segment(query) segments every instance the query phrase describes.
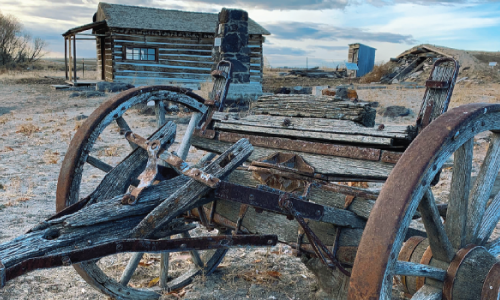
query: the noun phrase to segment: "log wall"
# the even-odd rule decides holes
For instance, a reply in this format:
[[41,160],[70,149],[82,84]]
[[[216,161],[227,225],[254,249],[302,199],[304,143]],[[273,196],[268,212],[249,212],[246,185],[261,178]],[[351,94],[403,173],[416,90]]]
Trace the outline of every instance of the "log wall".
[[[106,39],[106,55],[109,55],[110,61],[106,61],[106,80],[125,82],[137,85],[169,84],[186,85],[198,85],[211,80],[210,75],[211,69],[214,64],[212,57],[213,38],[180,37],[137,35],[112,32],[108,41]],[[262,52],[262,35],[250,35],[249,44],[251,51],[251,64],[250,68],[251,76],[251,82],[262,82],[263,57]],[[137,61],[124,59],[123,47],[127,45],[137,47],[153,47],[157,49],[158,55],[158,61]]]

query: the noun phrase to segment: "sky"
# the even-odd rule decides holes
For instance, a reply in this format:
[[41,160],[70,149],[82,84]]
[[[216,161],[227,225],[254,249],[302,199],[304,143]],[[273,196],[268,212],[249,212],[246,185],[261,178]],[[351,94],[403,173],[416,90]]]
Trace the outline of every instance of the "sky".
[[[425,43],[467,50],[500,51],[500,0],[363,0],[151,0],[108,0],[104,2],[112,3],[192,11],[216,13],[223,7],[244,9],[249,13],[249,17],[271,32],[264,44],[264,55],[266,62],[273,67],[287,66],[308,67],[318,66],[333,67],[347,59],[348,44],[361,43],[376,48],[376,63],[385,62],[413,46]],[[99,0],[0,0],[0,13],[13,15],[24,25],[24,29],[33,36],[45,39],[49,44],[47,57],[62,57],[64,53],[64,42],[61,34],[71,28],[92,22],[92,17],[96,10]],[[94,41],[77,41],[77,57],[91,58],[96,56]]]

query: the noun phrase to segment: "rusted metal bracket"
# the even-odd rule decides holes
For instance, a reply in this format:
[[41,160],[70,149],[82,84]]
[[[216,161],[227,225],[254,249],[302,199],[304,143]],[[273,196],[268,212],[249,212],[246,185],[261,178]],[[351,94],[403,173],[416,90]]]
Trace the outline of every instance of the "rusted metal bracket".
[[427,80],[426,82],[426,86],[427,88],[442,89],[447,89],[450,85],[451,84],[447,81],[441,81],[431,80]]
[[192,168],[185,162],[179,157],[171,153],[165,160],[168,164],[177,169],[183,174],[212,188],[216,188],[221,180],[203,171],[196,168]]
[[31,271],[38,269],[50,268],[69,265],[91,260],[114,254],[128,252],[138,252],[159,253],[167,251],[173,252],[180,251],[205,250],[236,247],[257,246],[273,246],[277,244],[279,238],[275,235],[223,235],[219,236],[214,236],[194,238],[186,238],[166,240],[154,240],[134,239],[112,242],[58,254],[41,256],[25,260],[8,268],[6,268],[0,265],[0,287],[4,286],[5,282]]
[[[284,214],[278,203],[280,195],[279,192],[261,185],[259,189],[253,188],[231,183],[225,181],[221,181],[219,186],[215,191],[215,197],[221,199],[249,205],[257,208],[281,214]],[[290,200],[293,204],[296,210],[300,212],[305,218],[316,220],[321,220],[324,214],[324,207],[318,204],[301,200],[298,196],[290,197]],[[265,189],[273,190],[273,192],[264,190]]]
[[236,223],[236,227],[234,231],[233,230],[233,235],[236,235],[240,233],[241,228],[243,220],[248,210],[248,208],[249,206],[245,204],[241,204],[240,207],[239,215]]
[[165,150],[161,148],[161,144],[159,140],[148,141],[141,137],[135,135],[131,132],[127,132],[125,135],[128,140],[133,139],[138,142],[136,144],[142,147],[146,146],[148,154],[148,161],[145,170],[140,174],[138,178],[140,181],[139,185],[130,192],[124,195],[121,202],[123,204],[133,205],[137,203],[137,200],[141,192],[147,187],[152,186],[158,174],[158,166],[157,162],[159,154]]
[[273,154],[253,162],[252,161],[252,165],[265,167],[272,168],[289,172],[310,176],[314,175],[314,168],[305,162],[303,158],[298,155],[287,153],[277,152]]
[[349,276],[351,275],[349,271],[347,271],[335,257],[315,234],[308,225],[300,213],[296,211],[293,204],[290,200],[290,194],[286,193],[280,195],[279,202],[279,206],[288,214],[294,217],[298,222],[303,229],[309,241],[315,252],[325,265],[334,270],[338,268],[344,275]]

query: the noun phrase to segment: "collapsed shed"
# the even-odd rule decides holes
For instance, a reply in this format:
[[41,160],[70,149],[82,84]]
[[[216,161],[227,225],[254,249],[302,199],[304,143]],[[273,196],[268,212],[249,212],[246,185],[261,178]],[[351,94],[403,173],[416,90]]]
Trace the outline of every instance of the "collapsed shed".
[[391,62],[396,63],[389,74],[383,76],[380,80],[381,83],[396,83],[405,81],[411,78],[415,78],[420,75],[424,71],[429,70],[437,59],[444,57],[452,57],[452,56],[429,45],[421,45],[412,48],[402,53],[395,58],[391,58]]
[[373,70],[375,58],[375,53],[376,49],[363,44],[357,43],[353,44],[349,44],[348,63],[352,63],[357,65],[357,69],[349,69],[349,73],[350,77],[359,77],[363,76]]
[[[91,29],[96,41],[97,63],[100,79],[111,82],[117,81],[140,85],[163,84],[190,85],[199,86],[203,82],[210,80],[211,67],[213,66],[212,51],[218,19],[218,14],[181,11],[103,3],[101,1],[91,23],[71,29],[64,33],[67,72],[66,76],[73,84],[77,83],[76,70],[71,71],[76,58],[76,35],[84,31]],[[249,18],[248,25],[250,56],[250,81],[261,83],[262,79],[263,62],[262,45],[265,40],[264,35],[270,35],[268,31],[254,21]],[[73,54],[70,48],[73,40]]]

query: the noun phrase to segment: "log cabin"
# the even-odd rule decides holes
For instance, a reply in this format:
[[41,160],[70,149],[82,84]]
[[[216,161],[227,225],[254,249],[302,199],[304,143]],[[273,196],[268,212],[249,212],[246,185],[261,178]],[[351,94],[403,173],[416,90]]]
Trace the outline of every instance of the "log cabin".
[[[205,13],[132,6],[105,3],[101,2],[93,18],[93,22],[69,30],[63,34],[65,40],[66,76],[69,81],[76,83],[76,45],[75,40],[86,39],[75,37],[84,31],[93,30],[91,36],[95,37],[97,56],[97,69],[100,79],[111,82],[123,82],[133,84],[137,86],[142,85],[165,84],[187,86],[192,88],[199,87],[204,82],[210,81],[211,68],[214,64],[212,57],[212,49],[214,45],[214,38],[218,22],[218,13]],[[263,61],[262,46],[265,39],[264,35],[270,35],[268,31],[254,21],[249,18],[248,25],[249,38],[248,42],[251,53],[251,83],[260,83],[262,79]]]

